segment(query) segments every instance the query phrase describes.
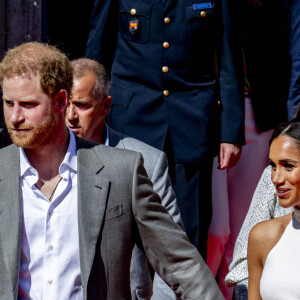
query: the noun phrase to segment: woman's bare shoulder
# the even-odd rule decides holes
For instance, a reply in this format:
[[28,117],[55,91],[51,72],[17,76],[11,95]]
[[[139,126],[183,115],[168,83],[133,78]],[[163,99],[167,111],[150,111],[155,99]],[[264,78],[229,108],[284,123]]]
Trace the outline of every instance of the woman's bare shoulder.
[[287,215],[277,218],[261,222],[254,226],[251,231],[249,237],[249,243],[258,248],[257,250],[260,249],[260,253],[264,254],[264,258],[276,244],[278,242],[285,230],[292,217],[292,213]]
[[260,222],[253,227],[250,233],[252,237],[252,239],[259,240],[272,240],[277,238],[278,237],[280,238],[291,219],[292,217],[292,213],[289,214],[284,216],[269,220]]

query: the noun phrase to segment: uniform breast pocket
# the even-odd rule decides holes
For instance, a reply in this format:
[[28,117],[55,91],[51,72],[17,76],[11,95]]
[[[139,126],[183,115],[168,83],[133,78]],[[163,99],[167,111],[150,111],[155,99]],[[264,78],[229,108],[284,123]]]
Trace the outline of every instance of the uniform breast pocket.
[[145,43],[149,40],[150,32],[150,26],[152,5],[145,0],[139,2],[135,1],[130,4],[130,1],[120,0],[120,5],[119,28],[120,32],[123,37],[124,38],[129,41],[139,43]]
[[107,118],[107,121],[110,127],[114,128],[114,130],[115,130],[122,133],[126,124],[126,119],[128,107],[134,95],[133,91],[122,88],[115,85],[111,85],[110,92],[110,94],[112,98],[112,103],[111,108],[109,114]]
[[193,33],[198,32],[204,34],[206,33],[209,34],[214,30],[216,23],[217,14],[216,13],[216,5],[214,1],[201,1],[197,0],[185,6],[185,14],[188,24],[189,29],[188,32]]

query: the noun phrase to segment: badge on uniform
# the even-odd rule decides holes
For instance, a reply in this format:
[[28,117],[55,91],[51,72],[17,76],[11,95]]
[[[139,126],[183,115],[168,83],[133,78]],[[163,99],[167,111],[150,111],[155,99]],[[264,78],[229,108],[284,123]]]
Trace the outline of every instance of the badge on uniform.
[[139,28],[139,20],[137,18],[133,18],[135,19],[130,20],[129,25],[129,30],[132,35],[136,34],[138,32]]
[[212,4],[209,2],[207,3],[193,4],[193,9],[195,10],[199,10],[208,9],[212,8]]

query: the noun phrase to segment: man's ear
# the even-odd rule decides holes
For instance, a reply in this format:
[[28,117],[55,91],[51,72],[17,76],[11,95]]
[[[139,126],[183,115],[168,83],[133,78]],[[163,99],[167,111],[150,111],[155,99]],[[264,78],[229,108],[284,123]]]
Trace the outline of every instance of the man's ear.
[[107,97],[102,100],[103,112],[103,117],[106,117],[109,112],[111,106],[112,100],[111,96],[109,96]]
[[68,93],[66,90],[62,89],[53,97],[53,108],[55,112],[59,113],[64,112],[67,106],[68,100]]

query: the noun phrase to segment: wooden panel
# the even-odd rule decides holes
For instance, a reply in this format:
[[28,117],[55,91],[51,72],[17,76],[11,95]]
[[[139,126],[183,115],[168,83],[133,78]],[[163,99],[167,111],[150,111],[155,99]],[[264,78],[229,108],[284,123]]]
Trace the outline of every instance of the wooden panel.
[[1,1],[0,2],[0,60],[2,60],[4,53],[6,49],[6,35],[7,37],[6,30],[6,4],[7,0],[3,0]]

